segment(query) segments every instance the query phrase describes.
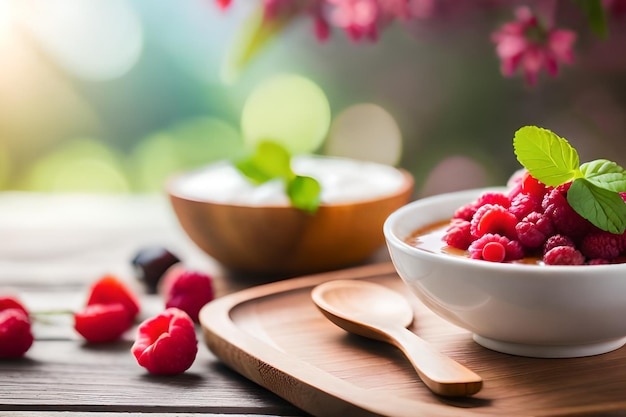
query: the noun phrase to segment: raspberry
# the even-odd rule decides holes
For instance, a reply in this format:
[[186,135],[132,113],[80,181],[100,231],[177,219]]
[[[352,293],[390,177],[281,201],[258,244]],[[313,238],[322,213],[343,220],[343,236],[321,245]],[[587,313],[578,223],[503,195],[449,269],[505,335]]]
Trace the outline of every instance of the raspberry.
[[141,323],[137,332],[137,337],[131,348],[131,352],[135,357],[139,365],[147,369],[151,374],[178,374],[187,370],[194,362],[198,348],[194,324],[191,318],[182,310],[175,308],[169,308],[160,314]]
[[617,258],[624,249],[622,235],[618,235],[602,231],[588,233],[581,241],[580,248],[581,252],[588,258],[594,259],[595,258],[610,260]]
[[516,230],[519,241],[524,245],[530,248],[537,248],[543,245],[546,241],[554,232],[554,227],[550,218],[537,212],[532,212],[516,225]]
[[89,296],[87,301],[87,305],[98,304],[105,304],[120,303],[124,306],[132,320],[138,315],[140,309],[138,300],[128,287],[114,276],[109,275],[102,278],[92,285]]
[[545,184],[532,177],[527,171],[523,176],[521,183],[522,192],[529,195],[535,199],[542,200],[548,189]]
[[470,221],[475,213],[478,207],[475,203],[469,203],[465,205],[456,210],[452,217],[454,219],[459,219],[463,220]]
[[443,239],[446,243],[448,245],[457,249],[466,250],[469,246],[473,240],[470,231],[470,222],[465,220],[457,219],[453,219],[450,224],[445,233]]
[[515,239],[517,235],[515,228],[517,222],[517,218],[503,207],[498,205],[485,204],[477,210],[471,221],[471,226],[470,230],[473,237],[478,238],[486,234],[497,234],[505,236],[511,239]]
[[111,342],[119,339],[121,335],[132,327],[132,321],[124,305],[120,303],[113,303],[111,304],[95,304],[89,305],[81,312],[74,315],[75,324],[74,325],[75,330],[90,343],[102,343]]
[[29,313],[22,303],[15,298],[10,296],[0,296],[0,311],[8,309],[17,309],[21,311],[24,315],[29,316]]
[[605,265],[610,263],[608,260],[604,259],[590,259],[592,260],[587,261],[587,265]]
[[620,192],[618,193],[622,198],[626,203],[626,192]]
[[510,199],[506,195],[502,193],[490,192],[485,192],[478,198],[476,203],[479,208],[487,204],[496,205],[503,206],[501,207],[508,208],[510,205]]
[[0,359],[13,359],[21,357],[28,351],[34,342],[34,338],[31,331],[31,324],[29,318],[28,312],[19,301],[12,297],[0,297]]
[[558,234],[549,237],[546,241],[544,245],[543,252],[545,254],[551,249],[558,246],[568,246],[575,247],[574,241],[570,238],[564,235]]
[[583,265],[585,261],[584,255],[578,250],[571,246],[558,246],[551,249],[544,255],[543,260],[545,264],[550,265]]
[[541,211],[541,199],[538,199],[528,194],[521,193],[513,197],[511,201],[510,207],[508,208],[509,212],[513,213],[518,219],[522,219],[530,213],[534,211]]
[[593,229],[593,225],[573,210],[567,201],[566,195],[562,193],[563,188],[560,186],[547,193],[542,202],[542,206],[546,215],[551,218],[557,232],[571,237],[577,239],[587,234],[589,230]]
[[182,267],[173,267],[166,274],[163,280],[162,291],[165,298],[165,302],[166,308],[175,307],[185,311],[195,322],[199,321],[198,317],[200,309],[206,304],[214,299],[214,294],[212,280],[210,276],[200,272],[184,270]]
[[518,241],[511,240],[504,236],[488,233],[473,242],[468,248],[471,259],[476,259],[491,260],[495,259],[494,254],[495,252],[501,250],[492,243],[497,244],[504,248],[505,256],[498,262],[521,259],[524,255],[523,249]]
[[139,303],[136,297],[123,283],[113,276],[109,275],[102,278],[91,286],[85,309],[74,314],[74,329],[89,342],[94,343],[110,342],[119,339],[123,333],[132,327],[133,322],[139,312]]

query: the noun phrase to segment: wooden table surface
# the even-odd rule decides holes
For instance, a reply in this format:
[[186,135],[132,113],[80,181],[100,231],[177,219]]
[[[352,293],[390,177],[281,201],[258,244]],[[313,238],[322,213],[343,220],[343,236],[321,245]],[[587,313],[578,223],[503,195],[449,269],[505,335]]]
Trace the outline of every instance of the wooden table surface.
[[[68,308],[78,310],[84,305],[88,284],[111,272],[129,284],[141,297],[143,319],[163,310],[163,301],[156,295],[148,295],[134,275],[131,260],[140,248],[155,245],[165,246],[179,256],[189,268],[201,270],[214,275],[217,297],[261,282],[250,277],[231,276],[190,242],[181,230],[165,197],[160,195],[122,196],[116,195],[67,195],[0,192],[0,292],[16,294],[33,312]],[[301,411],[272,393],[242,377],[222,364],[203,343],[198,329],[200,343],[198,355],[192,367],[184,374],[167,377],[153,377],[139,366],[129,351],[135,333],[131,331],[118,343],[95,346],[85,344],[74,331],[71,317],[58,316],[33,324],[35,342],[24,358],[16,361],[0,361],[0,415],[21,416],[78,415],[117,416],[147,413],[151,416],[220,415],[261,415],[302,416]]]

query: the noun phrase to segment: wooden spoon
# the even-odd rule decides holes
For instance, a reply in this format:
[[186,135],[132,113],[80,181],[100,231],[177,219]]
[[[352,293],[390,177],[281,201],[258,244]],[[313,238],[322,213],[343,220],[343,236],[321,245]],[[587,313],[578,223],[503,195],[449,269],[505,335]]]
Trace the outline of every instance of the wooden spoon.
[[425,341],[406,328],[413,322],[413,311],[407,300],[400,294],[381,285],[366,281],[352,280],[335,280],[318,285],[312,290],[311,297],[315,304],[326,317],[338,326],[349,332],[390,343],[400,348],[410,361],[423,381],[434,393],[444,396],[467,396],[477,393],[482,387],[482,378],[462,365],[439,352]]

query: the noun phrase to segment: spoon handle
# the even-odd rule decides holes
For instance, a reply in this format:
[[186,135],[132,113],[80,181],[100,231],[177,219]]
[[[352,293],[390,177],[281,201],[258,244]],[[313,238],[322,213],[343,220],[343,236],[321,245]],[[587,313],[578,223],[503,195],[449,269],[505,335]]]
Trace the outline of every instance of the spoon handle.
[[444,396],[468,396],[477,393],[482,387],[482,378],[474,372],[447,356],[438,351],[427,342],[406,328],[388,329],[389,336],[393,338],[395,345],[403,352],[413,365],[422,380],[434,393]]

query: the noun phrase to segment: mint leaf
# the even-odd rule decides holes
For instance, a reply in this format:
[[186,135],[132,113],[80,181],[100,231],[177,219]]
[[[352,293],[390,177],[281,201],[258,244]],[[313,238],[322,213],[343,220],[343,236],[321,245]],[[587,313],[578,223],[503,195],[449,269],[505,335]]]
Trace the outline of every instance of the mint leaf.
[[277,143],[267,141],[263,141],[258,144],[253,154],[246,158],[235,163],[236,168],[241,172],[255,184],[261,184],[275,178],[283,178],[288,179],[294,175],[291,170],[290,165],[290,155],[288,151]]
[[311,177],[298,175],[288,182],[287,187],[287,193],[293,206],[311,213],[314,213],[318,209],[320,202],[321,187],[318,181]]
[[565,139],[561,138],[549,130],[533,126],[526,126],[516,131],[514,139],[514,150],[518,160],[529,172],[534,178],[549,186],[557,186],[581,176],[579,168],[579,157],[576,151]]
[[297,208],[311,213],[315,212],[321,203],[320,199],[321,187],[318,181],[311,177],[296,175],[291,168],[291,156],[288,150],[278,143],[267,141],[258,143],[254,152],[244,159],[235,162],[235,167],[253,183],[259,185],[274,179],[282,179],[285,185],[285,191],[292,205]]
[[596,185],[592,182],[583,178],[579,178],[574,181],[570,187],[567,194],[567,199],[571,207],[580,215],[601,229],[616,234],[622,234],[626,229],[626,204],[619,194]]
[[581,165],[580,169],[585,179],[597,186],[614,192],[622,192],[626,191],[626,171],[620,166],[617,163],[603,159],[599,159]]

